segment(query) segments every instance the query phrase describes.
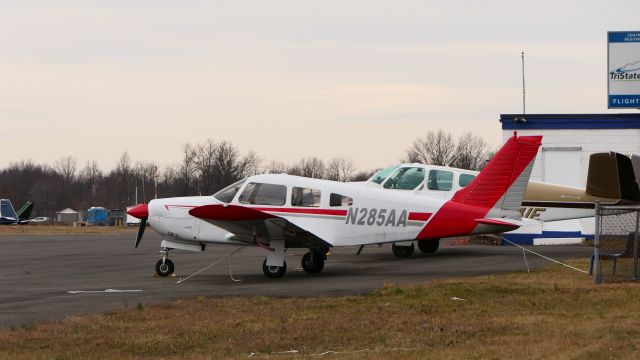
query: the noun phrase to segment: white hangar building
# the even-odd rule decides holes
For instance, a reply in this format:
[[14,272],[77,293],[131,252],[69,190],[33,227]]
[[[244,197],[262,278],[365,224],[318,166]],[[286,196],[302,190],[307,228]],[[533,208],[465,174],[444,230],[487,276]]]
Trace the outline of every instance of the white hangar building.
[[[500,121],[502,126],[504,143],[516,130],[519,135],[543,135],[542,143],[532,171],[531,179],[534,180],[584,188],[586,184],[589,159],[592,153],[614,151],[625,155],[640,154],[640,114],[625,113],[624,114],[501,114]],[[506,235],[508,240],[522,244],[576,243],[584,238],[592,238],[594,233],[594,218],[530,224]]]

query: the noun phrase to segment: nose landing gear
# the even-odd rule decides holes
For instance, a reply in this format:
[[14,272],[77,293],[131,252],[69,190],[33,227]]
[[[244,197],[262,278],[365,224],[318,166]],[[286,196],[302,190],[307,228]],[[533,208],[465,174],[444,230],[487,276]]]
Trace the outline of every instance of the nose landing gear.
[[160,251],[161,258],[156,264],[155,268],[157,276],[164,277],[168,277],[174,273],[175,267],[172,261],[168,259],[169,249],[164,249]]

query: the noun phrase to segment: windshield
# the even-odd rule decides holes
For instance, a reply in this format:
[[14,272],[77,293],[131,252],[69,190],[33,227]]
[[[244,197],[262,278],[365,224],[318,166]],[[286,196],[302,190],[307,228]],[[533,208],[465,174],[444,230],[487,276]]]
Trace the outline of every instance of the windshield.
[[383,187],[389,189],[409,190],[413,190],[423,182],[425,178],[425,173],[424,169],[416,167],[405,167],[399,169],[390,176],[388,180],[384,183]]
[[245,178],[241,180],[232,184],[225,188],[219,191],[213,195],[216,199],[224,203],[229,203],[231,202],[246,180]]
[[399,167],[399,165],[393,165],[384,169],[380,170],[372,176],[372,177],[368,180],[377,184],[381,184],[391,173]]

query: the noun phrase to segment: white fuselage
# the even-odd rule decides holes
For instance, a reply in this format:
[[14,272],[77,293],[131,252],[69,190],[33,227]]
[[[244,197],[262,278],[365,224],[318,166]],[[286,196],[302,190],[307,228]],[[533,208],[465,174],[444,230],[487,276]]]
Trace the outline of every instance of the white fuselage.
[[[448,200],[417,195],[413,192],[396,192],[353,184],[278,174],[264,174],[248,178],[233,197],[229,204],[252,208],[282,218],[322,239],[332,246],[342,246],[407,241],[431,237],[424,229],[431,218]],[[177,242],[198,243],[231,243],[248,244],[251,234],[233,233],[226,231],[210,222],[189,215],[191,209],[205,205],[224,204],[213,196],[201,196],[152,200],[149,204],[149,223],[158,232]],[[250,184],[273,184],[279,194],[270,194],[271,198],[243,199],[242,195]],[[311,192],[314,199],[300,206],[300,200],[293,197],[303,188],[309,196]],[[449,236],[468,235],[468,233],[456,232],[456,225],[452,224]],[[511,219],[519,219],[519,214],[514,211],[506,216]],[[483,226],[483,232],[487,232],[487,227]]]

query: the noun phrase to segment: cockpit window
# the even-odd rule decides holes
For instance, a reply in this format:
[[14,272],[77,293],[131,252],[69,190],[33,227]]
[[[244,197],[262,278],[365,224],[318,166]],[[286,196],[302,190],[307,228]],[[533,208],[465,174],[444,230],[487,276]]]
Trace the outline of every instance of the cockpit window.
[[475,177],[474,175],[466,174],[460,174],[459,181],[459,186],[461,187],[465,187],[475,179]]
[[0,203],[0,216],[5,217],[17,219],[17,216],[9,200],[1,200]]
[[372,177],[368,180],[377,184],[381,184],[391,173],[399,167],[399,165],[394,165],[381,170],[380,170],[372,176]]
[[286,186],[282,185],[259,183],[248,183],[239,197],[239,202],[245,204],[281,206],[285,204],[287,191]]
[[453,177],[453,173],[449,171],[437,170],[430,170],[427,185],[428,190],[448,191],[452,189]]
[[292,190],[291,206],[310,207],[320,207],[321,201],[321,191],[319,190],[309,188],[293,187]]
[[231,202],[246,180],[246,178],[230,185],[214,194],[213,196],[218,200],[224,203],[229,203]]
[[425,177],[425,171],[423,168],[413,167],[404,167],[399,169],[395,172],[384,182],[383,187],[389,189],[412,190],[414,189],[424,181]]

